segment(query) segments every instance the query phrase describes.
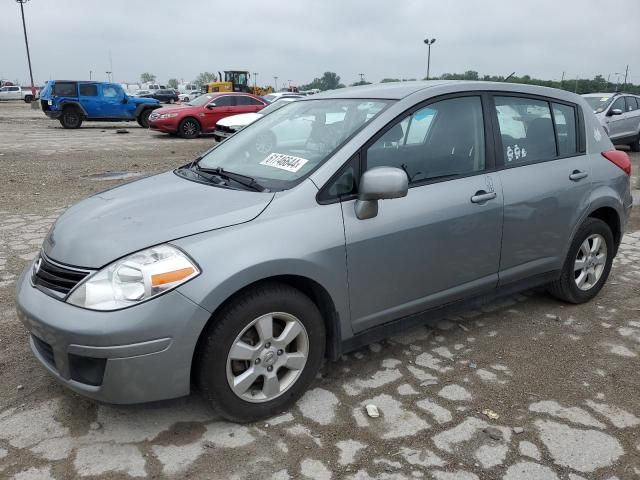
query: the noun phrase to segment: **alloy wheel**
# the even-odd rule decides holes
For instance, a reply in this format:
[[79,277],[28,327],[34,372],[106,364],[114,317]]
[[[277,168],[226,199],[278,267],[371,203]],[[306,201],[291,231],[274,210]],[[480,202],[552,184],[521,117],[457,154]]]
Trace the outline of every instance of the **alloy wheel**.
[[243,400],[254,403],[268,402],[280,396],[295,384],[304,369],[309,353],[309,338],[305,327],[297,317],[284,312],[272,312],[256,318],[236,337],[227,355],[227,381],[234,394]]
[[607,247],[606,242],[603,236],[599,234],[593,234],[586,238],[579,248],[574,264],[575,283],[579,289],[585,291],[589,290],[598,283],[605,269],[607,258]]
[[195,135],[197,131],[197,126],[195,122],[193,121],[188,121],[183,124],[183,131],[185,135],[190,136]]

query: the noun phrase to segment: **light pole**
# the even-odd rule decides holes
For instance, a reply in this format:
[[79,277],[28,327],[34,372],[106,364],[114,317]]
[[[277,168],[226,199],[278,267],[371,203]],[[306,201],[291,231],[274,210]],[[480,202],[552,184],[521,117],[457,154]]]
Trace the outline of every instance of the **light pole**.
[[426,79],[429,80],[430,66],[430,54],[431,46],[436,40],[435,38],[431,39],[425,39],[424,42],[428,47],[428,52],[427,71],[427,75]]
[[35,89],[33,78],[28,41],[23,7],[25,3],[30,0],[15,0],[20,4],[23,27],[26,48],[27,54],[31,85],[31,91],[34,100],[36,98],[36,94]]
[[257,90],[257,80],[258,72],[253,72],[254,78],[254,94]]
[[275,89],[276,93],[278,91],[277,86],[277,84],[278,76],[274,76]]
[[91,82],[92,79],[92,70],[89,70],[89,78]]
[[111,76],[112,72],[111,71],[108,71],[104,72],[108,75],[108,79],[110,83],[111,81]]

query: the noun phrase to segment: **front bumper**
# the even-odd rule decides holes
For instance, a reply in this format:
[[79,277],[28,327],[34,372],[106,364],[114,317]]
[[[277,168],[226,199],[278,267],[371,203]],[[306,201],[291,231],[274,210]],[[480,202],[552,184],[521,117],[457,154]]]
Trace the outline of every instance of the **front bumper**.
[[230,137],[236,133],[235,131],[220,130],[219,128],[214,130],[213,135],[216,137],[220,137],[221,139],[225,139]]
[[178,129],[178,122],[173,119],[169,119],[167,120],[150,120],[149,125],[150,129],[166,133],[177,133]]
[[31,334],[30,343],[35,356],[60,383],[81,394],[107,403],[126,404],[147,402],[189,395],[192,358],[199,335],[211,315],[175,290],[139,305],[118,311],[100,312],[79,308],[49,296],[31,285],[31,264],[23,272],[18,282],[16,303],[19,318]]

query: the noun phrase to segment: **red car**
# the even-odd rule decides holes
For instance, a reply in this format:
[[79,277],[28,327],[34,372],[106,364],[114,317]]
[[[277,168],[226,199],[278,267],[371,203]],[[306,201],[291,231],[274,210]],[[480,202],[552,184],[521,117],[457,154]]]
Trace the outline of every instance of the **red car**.
[[198,137],[202,133],[213,132],[218,121],[225,117],[243,113],[251,113],[259,111],[267,105],[265,101],[256,96],[246,93],[226,92],[224,93],[212,93],[204,94],[183,105],[178,105],[154,110],[149,118],[149,128],[162,132],[172,134],[177,134],[182,137],[190,139]]

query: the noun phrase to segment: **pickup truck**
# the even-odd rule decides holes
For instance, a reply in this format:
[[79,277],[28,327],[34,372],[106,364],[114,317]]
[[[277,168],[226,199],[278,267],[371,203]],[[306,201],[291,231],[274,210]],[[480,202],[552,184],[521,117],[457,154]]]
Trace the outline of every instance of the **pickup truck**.
[[18,86],[13,85],[9,86],[4,86],[0,88],[0,100],[22,100],[27,103],[29,103],[34,100],[34,97],[31,88],[25,88]]
[[79,128],[84,121],[131,121],[136,120],[144,129],[149,127],[149,116],[153,110],[160,107],[159,101],[154,99],[128,96],[120,84],[102,82],[80,81],[66,81],[54,80],[47,82],[41,94],[41,106],[44,113],[50,118],[59,120],[62,126],[69,129]]

